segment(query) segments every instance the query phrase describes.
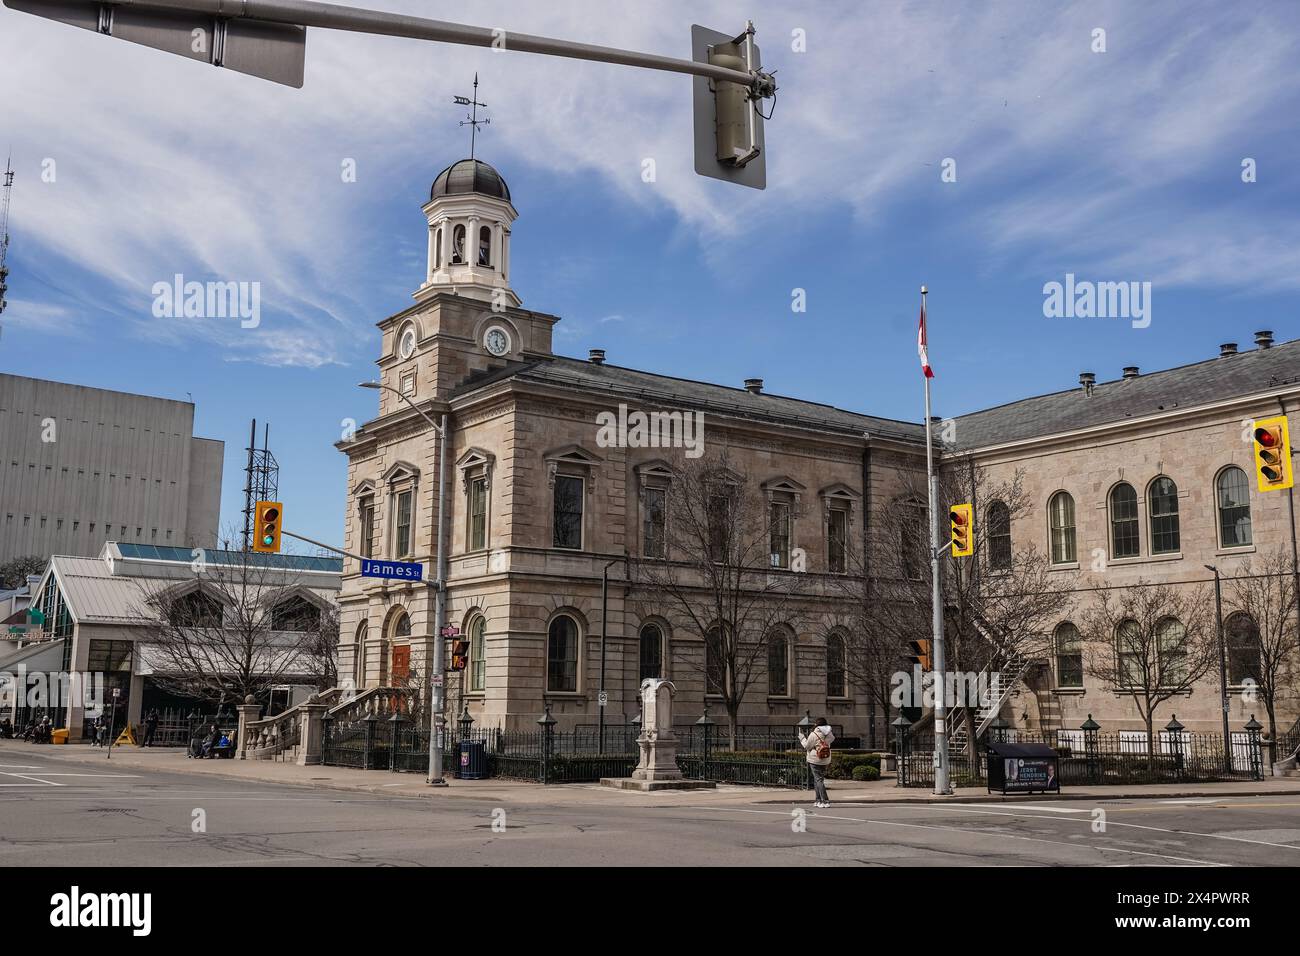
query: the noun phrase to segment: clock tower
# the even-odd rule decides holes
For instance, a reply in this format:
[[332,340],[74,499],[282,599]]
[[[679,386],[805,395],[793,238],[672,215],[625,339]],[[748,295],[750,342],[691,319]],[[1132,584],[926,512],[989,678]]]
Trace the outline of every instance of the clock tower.
[[[552,356],[552,327],[559,318],[522,308],[521,300],[510,286],[511,230],[517,216],[506,181],[495,168],[479,159],[464,159],[446,168],[434,180],[428,201],[422,208],[427,225],[427,264],[423,281],[413,294],[415,305],[379,323],[384,338],[379,362],[381,382],[415,401],[440,400],[467,381],[507,365]],[[396,411],[405,402],[386,390],[380,394],[380,416]]]

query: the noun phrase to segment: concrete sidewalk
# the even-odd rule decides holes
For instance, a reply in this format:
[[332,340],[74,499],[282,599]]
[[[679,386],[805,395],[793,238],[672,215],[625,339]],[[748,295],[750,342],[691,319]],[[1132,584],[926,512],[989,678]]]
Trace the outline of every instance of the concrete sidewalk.
[[[450,779],[446,788],[430,788],[422,775],[321,766],[301,767],[293,763],[267,760],[197,760],[187,758],[183,749],[115,747],[110,758],[105,750],[82,744],[55,746],[0,740],[0,759],[22,763],[21,758],[75,762],[118,772],[130,768],[311,788],[370,793],[400,798],[434,798],[445,796],[516,805],[566,805],[628,803],[650,807],[682,805],[810,805],[811,792],[785,789],[721,785],[713,790],[641,792],[616,790],[593,784],[544,785],[503,780],[465,781]],[[1300,779],[1286,778],[1222,783],[1067,787],[1062,794],[1001,796],[978,788],[960,788],[954,796],[938,797],[923,788],[898,788],[891,777],[875,782],[827,781],[833,801],[844,804],[938,804],[955,802],[1082,801],[1149,799],[1165,800],[1252,796],[1300,796]]]

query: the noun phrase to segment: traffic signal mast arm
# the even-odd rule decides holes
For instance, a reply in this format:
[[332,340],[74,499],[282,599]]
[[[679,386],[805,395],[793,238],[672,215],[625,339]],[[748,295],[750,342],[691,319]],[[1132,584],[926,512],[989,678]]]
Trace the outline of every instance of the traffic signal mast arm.
[[756,98],[770,97],[776,91],[772,75],[760,72],[750,73],[713,64],[494,29],[387,12],[305,0],[112,0],[114,6],[192,12],[230,20],[244,19],[510,50],[611,63],[648,69],[696,75],[745,85]]

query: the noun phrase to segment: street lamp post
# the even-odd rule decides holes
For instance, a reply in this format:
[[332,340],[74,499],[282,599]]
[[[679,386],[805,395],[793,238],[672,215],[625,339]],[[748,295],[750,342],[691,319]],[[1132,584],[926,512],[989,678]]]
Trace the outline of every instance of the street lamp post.
[[1225,771],[1231,772],[1231,747],[1229,725],[1229,700],[1227,679],[1226,656],[1223,624],[1220,573],[1216,566],[1206,564],[1205,568],[1214,574],[1216,613],[1216,631],[1218,643],[1222,722],[1223,748]]
[[443,630],[446,624],[445,496],[446,485],[447,437],[447,414],[441,414],[441,424],[436,423],[406,395],[394,387],[373,381],[359,383],[360,387],[392,392],[419,414],[439,436],[439,478],[436,531],[436,569],[434,582],[424,582],[435,588],[435,619],[433,657],[431,669],[429,770],[427,780],[429,786],[446,786],[442,773],[442,711],[445,703],[444,646]]
[[608,569],[619,562],[615,560],[607,563],[602,571],[602,602],[601,625],[600,660],[600,676],[598,694],[598,753],[603,755],[605,751],[605,713],[608,701],[605,688],[606,676],[606,646],[608,613],[607,608],[608,582]]

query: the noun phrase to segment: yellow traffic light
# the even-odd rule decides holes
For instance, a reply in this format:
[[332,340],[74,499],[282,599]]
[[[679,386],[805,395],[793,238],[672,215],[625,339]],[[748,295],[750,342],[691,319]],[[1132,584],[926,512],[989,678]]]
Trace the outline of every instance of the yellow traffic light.
[[973,533],[972,504],[966,503],[953,505],[950,509],[951,539],[951,552],[954,557],[961,557],[973,555]]
[[255,507],[255,514],[253,544],[253,551],[261,553],[279,553],[281,544],[282,506],[279,502],[258,501]]
[[1287,420],[1285,416],[1277,416],[1273,418],[1255,421],[1254,435],[1255,459],[1258,487],[1261,492],[1289,489],[1295,483],[1291,464]]

